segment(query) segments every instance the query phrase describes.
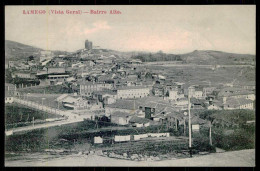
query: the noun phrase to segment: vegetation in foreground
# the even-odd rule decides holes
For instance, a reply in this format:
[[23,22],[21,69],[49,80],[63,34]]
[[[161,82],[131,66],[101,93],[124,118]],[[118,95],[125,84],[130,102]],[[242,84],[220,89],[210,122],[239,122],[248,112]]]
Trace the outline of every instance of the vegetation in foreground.
[[212,131],[212,141],[214,146],[221,148],[227,151],[239,150],[248,149],[254,149],[255,147],[255,125],[253,124],[248,124],[245,122],[255,120],[255,111],[249,110],[228,110],[224,111],[205,111],[200,114],[201,119],[207,119],[213,122]]
[[[110,123],[102,122],[89,121],[85,121],[81,123],[76,123],[68,125],[57,127],[48,128],[48,129],[35,130],[22,135],[14,135],[6,137],[6,151],[19,153],[20,152],[40,152],[46,149],[62,149],[72,151],[77,151],[88,150],[91,148],[99,149],[99,147],[95,145],[93,147],[93,140],[95,136],[101,136],[105,138],[110,138],[116,135],[133,135],[147,133],[167,132],[166,127],[162,128],[161,126],[153,126],[146,128],[129,128],[115,125]],[[173,153],[177,153],[181,151],[187,151],[188,147],[187,138],[180,141],[166,141],[162,142],[158,141],[134,142],[128,142],[132,144],[131,146],[125,146],[128,148],[112,149],[112,151],[116,150],[116,151],[121,153],[126,152],[130,154],[140,153],[144,153],[144,151],[146,155],[151,155]],[[212,147],[208,145],[210,143],[207,141],[203,141],[194,145],[194,153],[205,150],[213,152]],[[110,143],[103,144],[100,148],[113,147],[114,145]],[[121,147],[128,143],[120,143],[115,146]],[[98,129],[96,128],[98,123]]]
[[58,115],[51,114],[44,112],[35,110],[19,104],[13,103],[14,104],[9,104],[5,105],[5,128],[7,129],[14,128],[18,127],[25,126],[32,124],[33,117],[36,123],[40,121],[43,121],[48,118],[59,118],[62,116]]
[[[46,149],[61,149],[73,151],[78,151],[94,149],[105,149],[109,152],[134,154],[146,152],[144,155],[163,155],[168,153],[173,154],[184,150],[188,155],[188,145],[187,138],[180,141],[162,141],[164,142],[157,141],[133,142],[115,144],[107,143],[98,146],[93,144],[93,138],[96,136],[101,136],[108,139],[116,135],[131,135],[152,132],[169,132],[166,127],[158,126],[153,126],[146,128],[130,128],[116,125],[111,123],[90,121],[83,121],[85,122],[71,124],[58,127],[54,127],[47,129],[35,130],[22,135],[13,135],[6,138],[6,151],[13,152],[24,152],[29,151],[40,152]],[[209,129],[206,127],[201,127],[200,132],[193,132],[192,136],[193,138],[192,144],[193,146],[193,151],[195,154],[202,151],[215,152],[215,147],[218,147],[228,151],[236,150],[249,149],[255,148],[255,129],[254,125],[246,125],[242,120],[240,126],[220,127],[212,126],[212,137],[213,147],[209,143]],[[242,110],[244,111],[224,111],[223,115],[240,115],[241,120],[251,118],[253,114],[252,111]],[[220,111],[210,111],[207,116],[205,112],[200,114],[201,117],[206,116],[206,119],[210,119],[208,116],[214,116],[215,113]],[[172,136],[178,136],[182,134],[175,132],[171,132]],[[236,122],[240,122],[240,118]],[[181,127],[178,131],[182,131]],[[247,118],[242,116],[247,115]]]

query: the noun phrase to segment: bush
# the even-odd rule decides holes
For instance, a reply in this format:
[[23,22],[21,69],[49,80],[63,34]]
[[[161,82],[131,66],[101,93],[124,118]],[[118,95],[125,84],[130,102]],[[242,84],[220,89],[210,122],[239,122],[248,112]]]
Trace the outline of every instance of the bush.
[[201,151],[216,152],[216,150],[215,146],[211,146],[209,143],[209,137],[201,135],[202,134],[194,134],[193,136],[194,138],[192,144],[193,148],[196,150]]
[[213,141],[214,145],[225,150],[230,151],[236,150],[251,149],[255,148],[255,128],[252,126],[243,126],[247,128],[240,128],[234,131],[234,133],[227,135],[225,135],[223,130],[218,130],[214,131],[213,137]]
[[175,136],[181,136],[182,135],[181,132],[183,132],[183,128],[181,129],[180,127],[179,130],[178,129],[177,132],[175,128],[169,128],[169,132]]

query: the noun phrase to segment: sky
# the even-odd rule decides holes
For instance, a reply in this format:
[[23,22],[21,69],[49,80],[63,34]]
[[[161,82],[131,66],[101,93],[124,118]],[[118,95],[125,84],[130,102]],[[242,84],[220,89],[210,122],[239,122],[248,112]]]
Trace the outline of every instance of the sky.
[[[173,53],[177,54],[190,52],[196,50],[215,50],[236,53],[251,54],[255,54],[256,44],[256,10],[255,5],[236,5],[190,6],[167,6],[162,5],[158,6],[5,6],[5,39],[14,41],[48,50],[59,50],[72,52],[84,48],[84,41],[87,39],[93,42],[93,46],[122,51],[144,51],[157,52],[161,50],[167,53]],[[79,10],[83,12],[90,12],[90,10],[104,10],[108,12],[111,10],[118,10],[122,14],[91,14],[87,13],[77,14],[66,14],[66,10],[74,11]],[[65,14],[23,14],[23,10],[49,10],[63,11]]]

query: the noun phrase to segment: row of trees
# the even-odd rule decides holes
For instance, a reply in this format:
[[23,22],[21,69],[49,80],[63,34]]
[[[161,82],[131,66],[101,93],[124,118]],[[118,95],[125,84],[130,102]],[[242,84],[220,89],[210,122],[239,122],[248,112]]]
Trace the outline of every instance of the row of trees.
[[139,54],[135,56],[131,57],[135,59],[139,59],[143,62],[148,62],[163,61],[182,61],[182,59],[180,55],[168,54],[162,53],[150,54],[152,53],[147,54],[149,53],[145,54]]
[[36,84],[39,85],[40,83],[41,82],[37,79],[32,79],[20,78],[16,76],[17,77],[13,78],[11,73],[17,71],[14,69],[9,69],[5,70],[5,82],[8,83],[21,85],[22,83],[25,87],[25,85],[29,85],[34,84],[32,85]]

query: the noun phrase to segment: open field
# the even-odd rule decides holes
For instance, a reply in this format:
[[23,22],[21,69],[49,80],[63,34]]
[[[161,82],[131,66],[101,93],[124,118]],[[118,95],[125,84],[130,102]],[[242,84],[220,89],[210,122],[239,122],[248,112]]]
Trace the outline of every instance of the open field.
[[178,82],[185,82],[191,84],[201,84],[214,86],[221,85],[233,82],[234,80],[234,85],[249,85],[253,83],[255,83],[255,69],[251,67],[221,67],[214,70],[207,66],[203,67],[201,67],[194,65],[182,65],[171,67],[173,66],[165,66],[163,65],[159,66],[147,65],[149,66],[145,66],[151,70],[151,71],[159,73],[164,75],[168,78]]
[[52,85],[48,86],[34,86],[21,89],[19,89],[20,92],[24,94],[31,93],[38,93],[45,94],[43,93],[50,94],[58,94],[71,93],[71,90],[67,87],[63,85]]
[[42,151],[47,148],[57,149],[60,148],[69,149],[73,148],[76,140],[78,144],[90,143],[94,136],[99,136],[102,134],[115,134],[119,131],[123,132],[130,128],[124,127],[118,127],[113,124],[109,123],[104,124],[103,122],[98,124],[99,129],[96,129],[96,122],[90,121],[85,121],[85,122],[69,124],[65,126],[64,125],[53,127],[46,129],[41,129],[32,131],[22,135],[18,134],[9,136],[5,138],[5,147],[6,151],[13,152],[33,151],[38,152]]
[[6,125],[5,125],[7,129],[10,128],[14,128],[29,125],[33,124],[32,123],[33,117],[35,121],[35,123],[42,121],[42,123],[45,119],[50,118],[58,118],[62,117],[60,115],[50,114],[45,112],[39,111],[29,108],[25,106],[14,103],[15,104],[11,104],[5,105],[5,121]]
[[62,104],[58,104],[58,103],[59,102],[55,101],[58,97],[62,95],[63,94],[47,94],[35,93],[31,93],[29,94],[25,94],[20,98],[22,99],[30,101],[37,103],[41,105],[42,104],[46,106],[58,109],[59,108],[61,110],[66,110],[68,109],[64,108]]

